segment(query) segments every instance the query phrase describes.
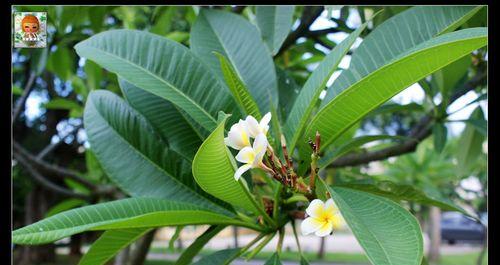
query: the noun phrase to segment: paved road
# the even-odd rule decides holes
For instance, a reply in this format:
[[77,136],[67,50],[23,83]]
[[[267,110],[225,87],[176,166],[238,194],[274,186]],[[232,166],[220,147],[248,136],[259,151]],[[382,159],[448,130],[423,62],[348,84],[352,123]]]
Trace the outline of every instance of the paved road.
[[[325,247],[325,251],[329,253],[365,253],[353,235],[349,233],[339,233],[332,236],[326,237]],[[480,246],[478,245],[463,244],[451,246],[444,243],[441,248],[441,254],[460,254],[480,251]],[[319,249],[320,239],[314,235],[308,236],[304,236],[300,235],[299,238],[303,252],[315,252]],[[235,247],[232,237],[215,237],[204,247],[208,249],[222,249]],[[297,248],[294,237],[291,235],[286,235],[282,247],[296,252]],[[252,240],[256,235],[239,235],[239,247],[244,246]],[[275,237],[263,250],[274,251],[277,244],[277,237]],[[167,247],[168,241],[158,241],[153,243],[153,246],[158,247]],[[424,245],[426,252],[428,249],[428,240],[427,236],[424,236]],[[183,245],[187,246],[194,240],[183,240]]]
[[[176,260],[179,256],[181,254],[169,254],[153,253],[149,253],[147,257],[148,260]],[[236,259],[230,264],[235,265],[261,265],[265,263],[265,261],[261,260],[254,260],[246,261],[242,259]],[[311,262],[310,265],[332,265],[332,263],[320,262]],[[295,265],[299,264],[297,262],[289,261],[282,261],[282,265]],[[364,264],[360,264],[358,263],[354,264],[338,263],[333,264],[336,265],[364,265]],[[195,261],[197,260],[195,257]]]

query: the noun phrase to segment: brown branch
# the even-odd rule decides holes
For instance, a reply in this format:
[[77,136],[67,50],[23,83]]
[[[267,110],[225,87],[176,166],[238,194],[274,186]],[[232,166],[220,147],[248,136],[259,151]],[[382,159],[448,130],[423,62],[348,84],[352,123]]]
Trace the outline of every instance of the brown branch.
[[13,114],[12,118],[12,122],[14,122],[17,118],[21,112],[25,105],[27,99],[33,87],[33,84],[36,78],[36,73],[33,71],[31,71],[26,84],[25,85],[23,92],[16,105]]
[[[401,155],[415,151],[419,143],[432,134],[432,128],[431,123],[435,120],[431,113],[422,118],[412,130],[409,135],[411,139],[403,142],[400,144],[389,147],[376,151],[358,154],[348,154],[337,159],[327,167],[331,168],[335,168],[360,165],[375,161],[383,160],[395,156]],[[479,72],[455,92],[450,99],[450,104],[468,92],[473,90],[480,85],[482,85],[486,80],[486,72]]]
[[61,179],[68,178],[78,182],[93,191],[97,191],[97,186],[91,182],[81,177],[77,172],[51,164],[50,164],[43,160],[36,157],[28,151],[21,146],[20,144],[13,140],[14,154],[15,155],[17,154],[22,156],[35,167],[43,171],[48,172],[52,174],[61,178]]
[[37,154],[36,158],[40,160],[41,160],[47,155],[64,142],[65,139],[69,136],[74,134],[78,132],[79,129],[83,127],[83,125],[79,125],[77,126],[76,126],[67,134],[60,139],[59,140],[58,142],[54,143],[51,144],[47,146],[41,151]]
[[59,186],[53,183],[40,174],[23,156],[17,153],[14,153],[14,157],[19,163],[23,165],[23,166],[34,179],[36,181],[44,187],[52,191],[64,196],[88,200],[91,198],[87,195],[83,194],[74,192],[70,190]]
[[320,15],[324,8],[323,6],[305,6],[302,14],[300,23],[296,30],[292,32],[288,35],[279,51],[276,56],[278,56],[296,42],[300,37],[304,37],[308,34],[309,28],[312,24]]

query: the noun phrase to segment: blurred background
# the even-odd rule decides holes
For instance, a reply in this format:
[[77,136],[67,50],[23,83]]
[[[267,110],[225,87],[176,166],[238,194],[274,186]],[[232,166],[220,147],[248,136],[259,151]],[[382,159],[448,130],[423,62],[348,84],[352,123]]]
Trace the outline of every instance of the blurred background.
[[[73,48],[76,43],[102,31],[125,28],[149,31],[189,46],[189,32],[200,8],[216,8],[238,13],[254,22],[255,7],[247,6],[205,7],[190,6],[133,6],[15,6],[12,10],[26,12],[47,11],[47,49],[14,49],[12,54],[13,68],[13,136],[14,158],[12,162],[14,229],[33,223],[45,217],[76,207],[125,197],[109,180],[92,153],[82,123],[82,115],[87,95],[91,90],[106,89],[120,95],[117,78],[94,63],[78,57]],[[357,166],[334,165],[326,170],[324,176],[328,183],[347,180],[386,180],[417,187],[438,198],[446,198],[481,217],[481,224],[458,213],[443,212],[438,208],[413,203],[405,205],[419,220],[424,232],[426,255],[431,264],[486,264],[487,198],[487,87],[486,82],[487,50],[483,49],[462,60],[461,67],[440,73],[453,89],[468,87],[467,91],[459,95],[445,109],[448,115],[416,147],[391,158]],[[347,6],[296,6],[292,30],[279,53],[274,58],[280,85],[280,96],[292,101],[308,76],[326,54],[364,21],[367,16],[384,9],[373,21],[362,37],[379,24],[409,7]],[[347,137],[371,134],[410,135],[440,103],[441,96],[434,83],[438,78],[434,75],[410,87],[364,119],[348,133]],[[148,234],[135,245],[126,249],[115,259],[114,264],[169,264],[207,228],[203,226],[186,226],[181,229],[163,228]],[[302,246],[312,264],[370,264],[348,227],[344,227],[325,239],[309,236],[300,236]],[[14,264],[75,264],[91,243],[98,237],[99,233],[83,233],[51,244],[40,246],[14,246]],[[212,240],[201,253],[205,255],[224,248],[244,245],[254,237],[251,231],[240,228],[228,227]],[[299,254],[289,226],[282,257],[286,264],[298,264]],[[486,26],[486,8],[482,8],[464,27]],[[358,152],[381,150],[395,143],[380,141],[363,146]],[[267,258],[276,244],[276,238],[264,250],[257,258]],[[347,55],[339,66],[346,69],[350,63]],[[262,260],[251,263],[234,262],[235,264],[263,264]],[[332,83],[338,75],[338,70],[327,85]],[[353,48],[359,46],[360,38]]]

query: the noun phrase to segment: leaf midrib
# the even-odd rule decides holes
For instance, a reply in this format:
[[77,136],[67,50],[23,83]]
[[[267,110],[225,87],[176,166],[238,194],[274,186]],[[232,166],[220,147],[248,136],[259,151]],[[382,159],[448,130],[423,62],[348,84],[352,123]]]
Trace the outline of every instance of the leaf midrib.
[[[129,143],[103,116],[95,104],[93,104],[95,109],[99,115],[101,119],[105,122],[114,134],[118,136],[119,139],[127,145],[132,147],[132,149],[147,161],[160,171],[162,172],[173,180],[178,184],[179,184],[188,190],[192,192],[194,196],[198,197],[198,199],[201,199],[214,206],[223,212],[226,212],[226,210],[204,197],[197,193],[196,191],[179,180],[166,170],[158,165],[146,156],[135,146]],[[137,118],[141,118],[142,117],[137,117],[136,113],[130,113]],[[117,185],[121,187],[125,190],[121,185],[117,183]],[[163,198],[158,198],[161,199]]]
[[[85,48],[90,49],[102,52],[109,56],[113,57],[124,62],[128,62],[132,66],[148,74],[161,82],[165,84],[178,94],[189,101],[193,105],[204,114],[216,125],[216,121],[205,109],[200,106],[193,100],[188,96],[181,91],[175,86],[170,83],[154,73],[132,61],[124,59],[119,56],[102,49],[95,47],[90,44],[82,47]],[[133,84],[133,81],[129,81],[125,76],[120,75],[120,76]],[[150,92],[162,98],[164,98],[163,96]],[[176,105],[174,101],[168,100],[175,105]],[[204,127],[206,126],[201,125]]]
[[[399,63],[403,62],[404,60],[408,60],[409,57],[416,54],[422,53],[428,50],[447,45],[451,43],[466,41],[470,41],[476,39],[481,39],[486,37],[481,35],[481,37],[477,37],[458,39],[451,41],[443,42],[436,45],[430,46],[423,49],[416,50],[412,52],[407,54],[403,57],[400,57],[398,61],[393,61],[385,65],[362,78],[345,89],[320,110],[312,120],[310,124],[314,124],[319,118],[322,113],[328,110],[333,106],[331,103],[342,99],[351,93],[354,93],[348,88],[355,87],[359,87],[358,85],[366,80],[370,77],[378,73],[387,68]],[[368,113],[385,102],[374,106],[361,114],[359,118],[348,124],[351,125],[358,121]],[[333,137],[327,141],[322,146],[323,148],[328,145],[333,141],[337,139],[349,126],[345,126],[344,130],[337,134],[337,136]],[[309,127],[306,131],[308,136],[312,127]],[[427,74],[419,77],[418,80],[424,78]],[[398,90],[395,94],[399,93]],[[447,64],[448,65],[454,61]]]

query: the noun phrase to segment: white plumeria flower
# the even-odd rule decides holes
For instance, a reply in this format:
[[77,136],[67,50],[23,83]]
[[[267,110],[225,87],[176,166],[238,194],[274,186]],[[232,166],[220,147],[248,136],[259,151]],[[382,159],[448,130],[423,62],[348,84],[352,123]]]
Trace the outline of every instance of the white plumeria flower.
[[253,116],[249,115],[246,118],[246,120],[248,131],[251,137],[255,138],[259,133],[264,133],[262,134],[266,135],[269,128],[269,123],[271,119],[271,114],[270,112],[266,113],[259,123]]
[[261,166],[262,160],[267,148],[268,142],[266,137],[263,133],[259,133],[256,137],[253,143],[253,147],[247,146],[240,150],[235,159],[240,162],[245,164],[238,168],[235,173],[234,176],[235,179],[238,180],[244,172],[248,171],[251,168],[256,168]]
[[324,204],[322,200],[316,199],[311,202],[306,210],[308,217],[301,224],[301,230],[303,235],[307,235],[313,233],[317,236],[322,237],[329,235],[333,230],[333,228],[338,228],[342,226],[343,219],[342,219],[338,210],[333,201],[330,197]]
[[251,146],[250,141],[248,134],[248,130],[246,122],[240,119],[240,121],[232,126],[228,134],[228,137],[224,138],[224,140],[225,144],[237,150],[241,150],[245,147],[249,147]]

